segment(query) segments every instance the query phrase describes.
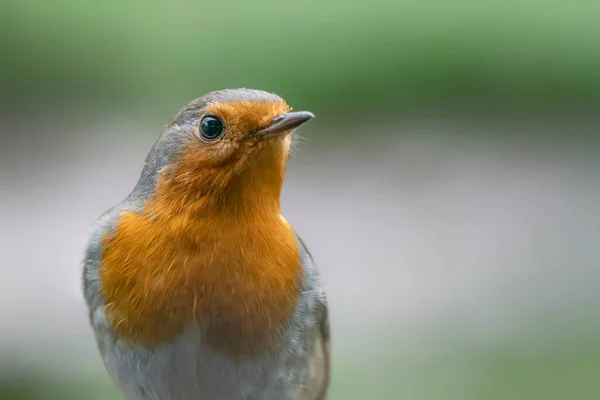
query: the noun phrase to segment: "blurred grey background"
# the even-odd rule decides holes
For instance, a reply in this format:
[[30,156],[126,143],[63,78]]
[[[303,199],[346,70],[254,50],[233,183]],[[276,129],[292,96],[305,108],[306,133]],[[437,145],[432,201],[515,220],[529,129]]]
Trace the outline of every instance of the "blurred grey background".
[[274,2],[108,1],[92,4],[67,0],[0,2],[0,348],[0,399],[119,399],[97,353],[80,291],[80,258],[88,228],[101,213],[124,198],[137,181],[145,156],[164,125],[182,105],[208,91],[228,87],[251,87],[280,93],[295,109],[312,110],[318,117],[304,127],[290,163],[282,201],[284,213],[308,243],[322,271],[330,302],[334,345],[333,399],[474,399],[600,399],[600,265],[600,3],[577,1],[426,1]]

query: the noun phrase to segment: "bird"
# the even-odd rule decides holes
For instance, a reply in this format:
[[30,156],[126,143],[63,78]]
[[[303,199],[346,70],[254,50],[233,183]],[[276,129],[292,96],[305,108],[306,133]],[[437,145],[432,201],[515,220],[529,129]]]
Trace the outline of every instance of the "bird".
[[148,153],[137,183],[125,199],[102,214],[92,226],[86,241],[82,263],[83,293],[94,338],[106,370],[117,390],[128,400],[326,400],[329,391],[331,370],[331,346],[328,305],[320,273],[306,244],[280,210],[280,197],[291,146],[298,127],[315,117],[311,112],[293,110],[278,94],[246,88],[219,90],[207,93],[184,106],[168,123]]

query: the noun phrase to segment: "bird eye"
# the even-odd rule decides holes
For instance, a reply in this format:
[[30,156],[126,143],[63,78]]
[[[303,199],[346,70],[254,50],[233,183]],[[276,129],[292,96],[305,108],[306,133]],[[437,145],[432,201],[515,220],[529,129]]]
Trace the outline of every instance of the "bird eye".
[[213,141],[219,139],[223,135],[224,127],[222,121],[217,117],[213,115],[208,115],[203,117],[200,123],[200,135],[203,140],[209,141]]

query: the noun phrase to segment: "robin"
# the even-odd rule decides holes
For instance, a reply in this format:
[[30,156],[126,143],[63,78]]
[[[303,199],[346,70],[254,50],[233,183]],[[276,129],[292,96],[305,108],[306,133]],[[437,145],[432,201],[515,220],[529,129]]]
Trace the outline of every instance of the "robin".
[[326,399],[330,372],[330,341],[327,303],[313,258],[302,240],[280,212],[280,197],[293,130],[315,116],[309,112],[295,112],[277,95],[257,90],[229,89],[209,93],[191,102],[177,113],[156,142],[147,157],[138,183],[126,199],[103,214],[94,225],[86,248],[83,270],[84,293],[97,344],[107,370],[115,385],[128,400],[318,400]]

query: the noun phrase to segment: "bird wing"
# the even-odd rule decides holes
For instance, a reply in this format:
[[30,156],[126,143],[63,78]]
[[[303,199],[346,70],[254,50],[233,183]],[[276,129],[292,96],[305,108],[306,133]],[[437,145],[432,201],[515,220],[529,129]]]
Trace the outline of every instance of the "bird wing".
[[[317,322],[312,333],[314,338],[312,342],[311,354],[309,364],[310,376],[311,374],[310,382],[295,394],[294,400],[326,400],[330,383],[331,367],[331,346],[329,316],[328,306],[326,297],[318,282],[318,293],[315,310],[317,316],[316,320]],[[301,238],[299,238],[300,244],[310,260],[312,264],[313,271],[318,277],[318,273],[311,254]]]
[[328,307],[326,302],[322,302],[322,309],[323,311],[321,320],[319,324],[319,332],[320,340],[317,340],[316,347],[320,347],[319,354],[320,352],[322,358],[320,374],[322,378],[321,385],[315,400],[326,400],[330,382],[331,367],[330,363],[331,355],[331,346],[330,337],[329,318]]

